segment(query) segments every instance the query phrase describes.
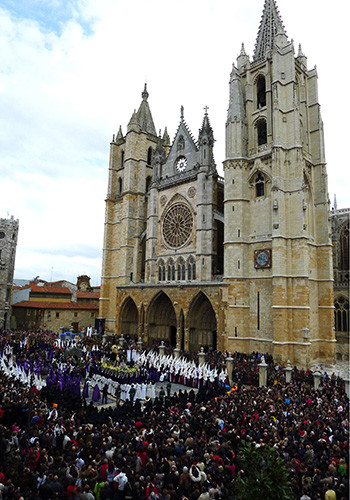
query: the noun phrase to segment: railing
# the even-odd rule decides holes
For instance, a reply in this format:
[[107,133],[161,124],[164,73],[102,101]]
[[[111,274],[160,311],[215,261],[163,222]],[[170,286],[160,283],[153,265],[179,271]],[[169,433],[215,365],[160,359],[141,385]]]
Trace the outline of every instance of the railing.
[[335,274],[337,274],[336,278],[334,282],[334,287],[338,288],[343,287],[348,287],[349,285],[349,271],[339,271]]
[[224,281],[223,280],[223,275],[216,275],[214,276],[213,277],[213,281],[220,282]]
[[168,177],[163,178],[156,181],[155,182],[158,187],[159,185],[159,188],[163,188],[169,185],[176,183],[180,182],[178,181],[184,182],[196,177],[198,172],[192,170],[187,173],[188,172],[177,173]]
[[271,151],[273,145],[272,143],[268,144],[267,143],[256,147],[250,148],[249,151],[249,156],[253,156],[260,153],[269,152]]
[[331,216],[335,215],[344,214],[350,214],[350,208],[345,208],[341,209],[332,209],[331,212]]

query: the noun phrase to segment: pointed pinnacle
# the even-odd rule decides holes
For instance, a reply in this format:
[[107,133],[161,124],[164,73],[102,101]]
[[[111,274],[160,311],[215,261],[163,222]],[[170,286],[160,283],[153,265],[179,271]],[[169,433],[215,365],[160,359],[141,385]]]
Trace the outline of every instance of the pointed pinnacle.
[[147,90],[147,84],[145,83],[144,87],[144,91],[142,93],[142,97],[144,101],[148,101],[147,100],[149,96],[149,94]]
[[241,50],[240,54],[241,56],[245,56],[247,55],[245,49],[244,43],[243,42],[241,46]]

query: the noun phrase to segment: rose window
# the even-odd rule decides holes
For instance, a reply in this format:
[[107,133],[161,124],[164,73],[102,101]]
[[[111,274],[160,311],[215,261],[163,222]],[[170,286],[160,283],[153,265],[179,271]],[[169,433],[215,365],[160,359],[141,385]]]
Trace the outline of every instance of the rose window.
[[185,204],[179,203],[169,208],[165,215],[163,222],[163,236],[166,243],[173,248],[177,248],[186,243],[191,234],[193,226],[193,218],[190,209]]

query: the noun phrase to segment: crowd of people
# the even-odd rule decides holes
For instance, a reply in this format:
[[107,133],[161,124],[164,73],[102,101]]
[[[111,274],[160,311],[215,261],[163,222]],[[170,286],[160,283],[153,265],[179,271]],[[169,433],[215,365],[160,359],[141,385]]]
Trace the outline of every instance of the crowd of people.
[[[236,478],[243,478],[253,472],[245,468],[244,445],[248,443],[256,448],[270,446],[285,464],[294,498],[300,500],[347,499],[349,495],[349,434],[348,401],[342,379],[324,374],[319,389],[314,391],[310,373],[294,369],[291,382],[286,385],[283,367],[275,365],[271,356],[265,355],[268,366],[268,386],[257,388],[259,354],[233,354],[233,388],[220,380],[153,397],[122,399],[118,393],[114,394],[113,404],[102,406],[84,398],[82,386],[78,392],[71,384],[59,383],[63,377],[57,376],[57,381],[38,388],[39,368],[51,378],[64,368],[69,375],[83,381],[91,364],[98,368],[102,356],[90,352],[81,359],[64,355],[67,346],[53,347],[55,339],[25,332],[4,332],[0,338],[0,356],[7,361],[0,371],[0,498],[12,500],[43,500],[56,499],[91,500],[148,499],[171,500],[190,500],[235,499]],[[224,366],[225,353],[209,352],[205,361],[220,373]],[[38,377],[23,378],[32,368]],[[9,360],[18,370],[8,369]],[[164,386],[169,375],[163,371]],[[101,352],[110,348],[102,346]]]

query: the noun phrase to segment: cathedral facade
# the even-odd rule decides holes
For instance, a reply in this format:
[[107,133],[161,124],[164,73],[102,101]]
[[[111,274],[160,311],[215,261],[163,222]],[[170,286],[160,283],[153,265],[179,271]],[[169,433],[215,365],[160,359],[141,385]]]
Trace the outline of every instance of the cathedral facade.
[[223,179],[218,174],[213,154],[214,134],[206,110],[197,139],[193,136],[185,120],[183,107],[174,140],[170,142],[167,130],[157,135],[148,101],[148,92],[145,86],[140,107],[132,116],[124,136],[121,127],[111,143],[99,315],[104,322],[106,333],[135,335],[148,343],[164,340],[187,351],[207,346],[223,351],[270,352],[277,362],[289,361],[300,366],[309,366],[311,362],[333,363],[335,350],[332,268],[332,248],[322,122],[318,100],[316,69],[307,69],[307,60],[300,47],[297,56],[287,36],[275,0],[265,0],[253,58],[249,58],[243,46],[230,75],[229,101],[226,125],[226,154]]

